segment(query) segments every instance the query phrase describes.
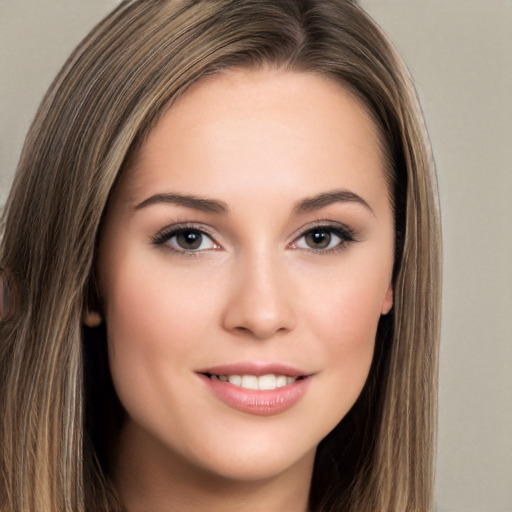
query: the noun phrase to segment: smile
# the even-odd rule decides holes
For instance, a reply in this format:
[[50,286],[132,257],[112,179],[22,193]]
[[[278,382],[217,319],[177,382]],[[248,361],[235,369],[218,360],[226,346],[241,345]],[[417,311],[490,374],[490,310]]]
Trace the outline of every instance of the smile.
[[265,416],[283,413],[299,402],[307,392],[314,374],[294,366],[283,363],[237,362],[203,369],[196,372],[212,395],[218,400],[230,408],[251,415]]
[[212,380],[218,380],[224,382],[228,382],[233,385],[242,388],[250,390],[272,390],[293,384],[299,378],[295,377],[277,374],[270,374],[258,376],[256,375],[218,375],[212,374],[207,376]]

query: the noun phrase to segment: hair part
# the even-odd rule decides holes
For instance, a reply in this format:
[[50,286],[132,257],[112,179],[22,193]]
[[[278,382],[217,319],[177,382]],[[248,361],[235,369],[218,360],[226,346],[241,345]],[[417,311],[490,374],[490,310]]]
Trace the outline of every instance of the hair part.
[[396,246],[394,305],[392,312],[380,320],[371,374],[356,404],[336,429],[319,445],[311,492],[311,509],[383,512],[427,511],[432,508],[440,302],[440,223],[434,167],[414,89],[406,68],[379,29],[353,0],[137,0],[123,2],[84,39],[68,60],[44,98],[27,137],[5,213],[0,263],[16,293],[14,313],[0,323],[0,454],[0,508],[7,511],[30,510],[120,510],[108,473],[108,438],[95,423],[102,406],[90,372],[90,358],[104,365],[104,388],[114,402],[104,349],[105,334],[85,332],[80,321],[86,301],[95,299],[93,275],[98,234],[110,194],[129,156],[137,149],[165,110],[195,83],[228,69],[267,66],[328,77],[355,94],[371,113],[384,141],[387,175],[395,210]]

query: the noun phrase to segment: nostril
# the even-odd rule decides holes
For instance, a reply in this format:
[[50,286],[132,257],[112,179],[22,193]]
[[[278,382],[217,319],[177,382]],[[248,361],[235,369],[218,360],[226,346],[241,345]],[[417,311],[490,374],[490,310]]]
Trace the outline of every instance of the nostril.
[[287,327],[280,327],[276,328],[272,326],[255,325],[247,327],[241,326],[235,327],[232,331],[242,337],[252,338],[260,340],[271,338],[279,333],[288,331]]
[[251,332],[251,330],[249,328],[241,326],[238,326],[237,328],[236,326],[234,330],[242,334],[250,334]]

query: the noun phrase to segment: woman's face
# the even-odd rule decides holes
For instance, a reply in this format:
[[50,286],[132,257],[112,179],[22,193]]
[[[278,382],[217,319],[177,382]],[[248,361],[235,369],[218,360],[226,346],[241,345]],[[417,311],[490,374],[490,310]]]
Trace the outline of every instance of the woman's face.
[[[110,366],[116,391],[127,413],[122,436],[140,467],[200,471],[230,479],[252,481],[312,467],[316,446],[348,412],[362,390],[370,367],[379,317],[392,307],[393,219],[378,133],[369,115],[354,97],[329,80],[309,74],[262,70],[230,72],[195,85],[164,114],[126,170],[110,202],[99,250],[99,282],[107,328]],[[85,323],[95,323],[91,312]]]

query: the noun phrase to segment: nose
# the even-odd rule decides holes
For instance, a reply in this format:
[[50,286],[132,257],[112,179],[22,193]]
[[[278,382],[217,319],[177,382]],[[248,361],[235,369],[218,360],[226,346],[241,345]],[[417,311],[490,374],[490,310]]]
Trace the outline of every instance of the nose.
[[234,273],[229,296],[225,309],[223,318],[224,328],[232,332],[261,340],[269,339],[275,335],[285,333],[294,329],[296,322],[296,315],[292,305],[293,291],[290,287],[290,283],[285,283],[284,272],[280,271],[277,264],[270,257],[258,257],[239,262],[238,267]]

